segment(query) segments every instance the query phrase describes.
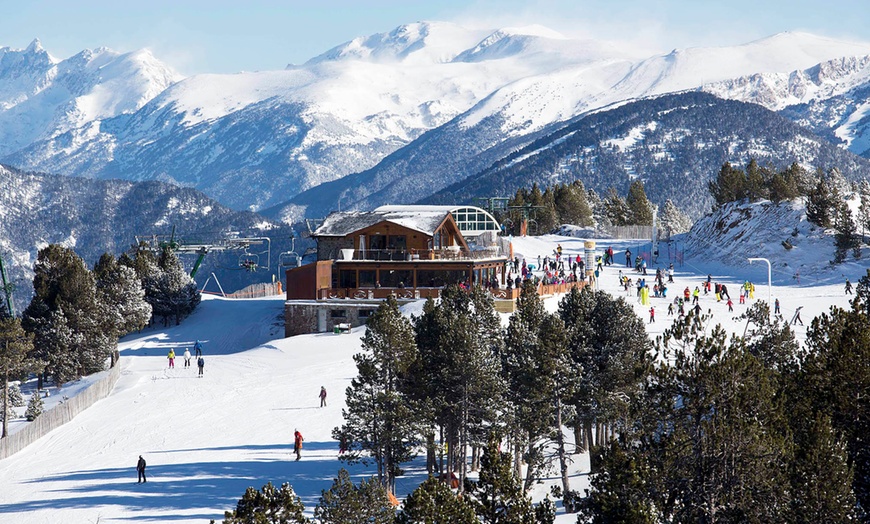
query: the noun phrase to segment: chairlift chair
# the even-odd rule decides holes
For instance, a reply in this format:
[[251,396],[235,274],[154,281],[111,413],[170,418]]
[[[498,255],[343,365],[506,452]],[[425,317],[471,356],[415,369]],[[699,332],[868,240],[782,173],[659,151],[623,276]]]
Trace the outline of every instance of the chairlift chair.
[[248,271],[256,271],[259,266],[259,254],[245,253],[239,257],[239,267],[246,269]]

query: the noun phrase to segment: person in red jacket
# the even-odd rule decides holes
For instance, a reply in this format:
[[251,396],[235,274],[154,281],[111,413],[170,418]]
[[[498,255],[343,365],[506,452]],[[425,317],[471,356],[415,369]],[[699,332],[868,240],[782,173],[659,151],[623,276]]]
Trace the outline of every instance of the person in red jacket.
[[297,461],[301,459],[301,450],[303,446],[303,438],[301,434],[297,429],[294,434],[294,451],[296,455],[296,459]]

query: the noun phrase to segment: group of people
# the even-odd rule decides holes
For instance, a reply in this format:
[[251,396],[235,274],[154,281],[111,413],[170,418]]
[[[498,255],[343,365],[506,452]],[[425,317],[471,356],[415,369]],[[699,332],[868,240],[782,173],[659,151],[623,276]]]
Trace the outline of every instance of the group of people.
[[[202,356],[202,343],[197,339],[194,346],[195,355],[197,359],[198,373],[199,377],[203,376],[204,368],[204,360]],[[167,357],[169,363],[168,366],[171,370],[175,368],[175,362],[176,354],[174,349],[170,348]],[[185,351],[183,355],[184,361],[184,367],[186,368],[190,367],[192,357],[189,349],[185,347]]]

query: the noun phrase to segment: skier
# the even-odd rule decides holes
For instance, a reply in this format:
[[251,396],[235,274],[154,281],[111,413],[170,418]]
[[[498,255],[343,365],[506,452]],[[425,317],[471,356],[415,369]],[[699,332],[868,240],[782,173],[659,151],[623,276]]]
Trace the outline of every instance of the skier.
[[203,376],[204,366],[204,359],[200,356],[198,359],[197,363],[198,367],[198,376],[201,377]]
[[174,351],[174,349],[170,349],[167,356],[169,363],[169,368],[173,368],[174,370],[174,360],[176,355]]
[[779,315],[780,313],[780,302],[778,298],[776,299],[775,300],[775,306],[774,313],[775,315]]
[[674,312],[674,307],[673,303],[669,303],[668,308],[668,316],[673,316]]
[[846,279],[845,290],[845,294],[851,295],[852,293],[852,287],[851,283],[847,277]]
[[803,327],[803,323],[800,317],[800,312],[803,307],[804,306],[798,306],[796,310],[792,320],[791,323],[793,325],[797,324],[799,322]]
[[146,466],[146,462],[140,454],[138,462],[136,467],[138,475],[138,483],[148,482],[145,473]]
[[200,341],[196,340],[194,345],[195,355],[197,357],[201,357],[202,355],[202,345]]
[[191,355],[191,354],[188,348],[186,348],[183,356],[184,358],[184,367],[186,368],[190,367]]
[[626,263],[626,267],[631,267],[631,255],[632,255],[631,251],[627,249],[625,253]]
[[729,297],[726,303],[728,307],[729,312],[733,312],[733,303],[731,299]]
[[674,268],[672,262],[669,266],[668,271],[668,280],[669,284],[674,282],[673,278],[674,272]]
[[301,434],[297,429],[294,434],[294,451],[296,455],[296,461],[299,461],[301,458],[301,450],[303,446],[303,438]]
[[655,321],[655,307],[653,306],[649,309],[650,315],[649,323],[654,323]]
[[645,259],[643,259],[641,263],[642,274],[645,275],[647,275],[647,264]]
[[322,386],[320,392],[319,396],[320,400],[320,407],[323,407],[327,405],[326,398],[327,400],[327,392],[324,386]]
[[700,291],[699,287],[696,286],[693,292],[692,293],[692,304],[697,304],[699,300]]

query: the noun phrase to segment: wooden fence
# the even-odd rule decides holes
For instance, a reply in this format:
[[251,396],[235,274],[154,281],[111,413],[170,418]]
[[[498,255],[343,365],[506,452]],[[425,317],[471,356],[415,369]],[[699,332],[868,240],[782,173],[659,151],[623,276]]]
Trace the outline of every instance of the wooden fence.
[[250,285],[238,291],[226,295],[227,298],[255,298],[279,295],[283,295],[283,289],[282,284],[279,280],[273,283],[259,283]]
[[16,453],[50,432],[72,420],[75,416],[91,406],[97,401],[106,398],[109,394],[120,376],[120,361],[113,355],[113,365],[104,376],[71,398],[66,399],[52,408],[47,410],[20,430],[0,440],[0,461]]

